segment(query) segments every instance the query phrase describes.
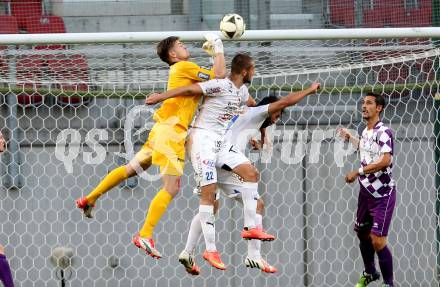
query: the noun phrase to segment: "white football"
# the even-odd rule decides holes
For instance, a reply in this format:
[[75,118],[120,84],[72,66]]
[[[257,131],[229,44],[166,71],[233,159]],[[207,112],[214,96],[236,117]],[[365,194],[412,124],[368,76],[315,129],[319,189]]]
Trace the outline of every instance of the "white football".
[[240,38],[243,34],[245,30],[245,23],[243,19],[240,15],[236,14],[226,14],[223,18],[220,23],[220,30],[225,37],[229,39],[235,39]]

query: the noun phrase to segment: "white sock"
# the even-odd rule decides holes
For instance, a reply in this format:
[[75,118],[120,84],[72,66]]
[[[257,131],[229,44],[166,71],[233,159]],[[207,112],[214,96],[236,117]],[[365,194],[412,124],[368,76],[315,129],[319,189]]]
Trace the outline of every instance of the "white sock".
[[198,212],[193,218],[190,227],[186,244],[185,249],[185,250],[191,254],[194,254],[194,250],[196,246],[199,241],[202,234],[202,229],[199,214]]
[[[263,229],[263,222],[262,215],[257,213],[256,216],[256,227],[262,229]],[[262,241],[260,240],[253,240],[256,241],[256,247],[261,257],[261,245]]]
[[252,187],[248,187],[240,189],[243,203],[244,221],[244,226],[250,229],[251,228],[255,228],[256,226],[256,220],[255,222],[256,217],[257,199],[255,196],[255,192],[257,192],[258,185],[256,184]]
[[[261,259],[261,241],[259,240],[249,240],[248,243],[248,256],[250,259],[257,260]],[[256,218],[255,219],[257,228],[262,228],[262,215],[260,214],[256,214]]]
[[215,238],[215,224],[214,226],[215,219],[214,215],[213,210],[214,209],[212,205],[200,205],[199,209],[199,213],[200,221],[205,241],[206,249],[208,251],[216,251]]
[[257,213],[256,212],[255,219],[256,227],[262,229],[263,229],[262,215]]

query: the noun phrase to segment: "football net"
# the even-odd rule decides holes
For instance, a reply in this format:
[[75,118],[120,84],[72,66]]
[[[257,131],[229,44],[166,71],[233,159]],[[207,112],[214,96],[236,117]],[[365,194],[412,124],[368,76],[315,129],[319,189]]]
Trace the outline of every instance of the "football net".
[[[202,275],[196,278],[187,275],[176,258],[184,246],[191,219],[197,210],[198,199],[192,192],[194,186],[192,167],[186,164],[181,194],[175,199],[156,229],[156,244],[165,257],[156,262],[131,245],[131,237],[141,228],[149,203],[161,185],[154,167],[141,177],[131,178],[98,200],[94,219],[86,220],[73,202],[92,190],[110,170],[125,163],[143,145],[152,124],[151,110],[142,106],[145,96],[152,91],[162,91],[166,86],[168,67],[157,58],[155,50],[157,42],[106,44],[55,44],[5,45],[1,47],[0,64],[1,125],[9,147],[2,157],[2,188],[0,192],[0,243],[6,247],[17,286],[57,286],[64,276],[70,286],[322,286],[344,286],[356,282],[363,267],[353,226],[359,185],[344,184],[344,175],[359,166],[358,154],[334,134],[337,127],[346,127],[358,132],[364,127],[360,112],[360,98],[365,92],[372,91],[384,94],[388,103],[382,120],[392,127],[395,136],[394,177],[397,182],[398,197],[388,242],[394,256],[395,279],[399,286],[438,286],[439,198],[436,179],[439,175],[437,155],[439,151],[438,105],[435,99],[438,91],[437,72],[440,52],[436,40],[428,38],[354,39],[344,40],[269,40],[225,42],[227,65],[236,52],[248,52],[255,60],[257,73],[249,90],[258,101],[269,95],[281,96],[304,88],[314,81],[323,83],[320,91],[285,111],[280,122],[270,130],[272,145],[262,151],[248,151],[248,155],[261,171],[259,191],[266,204],[263,227],[278,237],[273,243],[263,243],[263,255],[280,270],[276,275],[267,276],[243,266],[248,246],[239,236],[242,225],[242,206],[224,197],[217,219],[217,246],[229,268],[224,272],[216,271],[204,263],[200,255],[205,243],[200,241],[196,261],[202,266]],[[56,246],[69,248],[72,259],[63,273],[51,264],[50,258]],[[202,41],[187,42],[192,60],[202,66],[209,66],[209,60],[201,48]]]

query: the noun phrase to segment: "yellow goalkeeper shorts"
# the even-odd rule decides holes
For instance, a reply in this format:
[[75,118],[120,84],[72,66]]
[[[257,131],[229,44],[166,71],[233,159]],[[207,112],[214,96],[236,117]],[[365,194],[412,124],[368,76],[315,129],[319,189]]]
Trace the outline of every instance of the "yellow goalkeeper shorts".
[[156,123],[151,130],[147,141],[143,146],[137,156],[139,160],[147,154],[152,154],[152,164],[159,166],[161,174],[166,175],[180,176],[183,175],[184,162],[185,158],[185,139],[188,131],[177,125],[173,125]]

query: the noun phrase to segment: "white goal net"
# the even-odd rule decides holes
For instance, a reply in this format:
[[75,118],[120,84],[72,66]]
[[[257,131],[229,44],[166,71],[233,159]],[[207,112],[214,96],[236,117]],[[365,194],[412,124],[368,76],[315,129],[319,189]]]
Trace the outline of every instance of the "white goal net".
[[[110,170],[127,162],[127,158],[144,143],[152,123],[151,113],[138,111],[148,93],[166,88],[168,67],[156,56],[155,42],[107,44],[41,44],[0,46],[0,125],[8,143],[8,150],[1,158],[2,187],[0,191],[0,244],[5,245],[17,286],[59,286],[63,274],[49,260],[55,246],[72,248],[72,265],[63,272],[68,286],[354,286],[363,267],[353,226],[358,192],[358,184],[346,185],[344,175],[359,166],[358,154],[334,135],[336,127],[346,127],[359,132],[364,126],[360,112],[360,101],[363,94],[370,90],[384,94],[388,104],[382,120],[392,127],[395,136],[394,177],[397,182],[397,201],[388,242],[394,257],[395,282],[400,286],[439,286],[439,180],[439,159],[434,156],[440,149],[439,106],[435,99],[438,89],[439,48],[436,40],[428,38],[394,39],[305,40],[269,40],[225,42],[227,64],[237,52],[247,52],[256,60],[257,73],[249,89],[257,101],[268,95],[282,96],[305,87],[315,80],[322,83],[321,91],[284,112],[281,120],[271,131],[273,148],[262,153],[249,150],[249,155],[261,172],[259,191],[266,204],[264,227],[278,238],[272,243],[263,243],[263,255],[280,270],[276,275],[265,275],[244,266],[246,242],[241,239],[242,207],[223,197],[217,221],[217,246],[229,270],[223,272],[215,270],[203,262],[204,242],[200,243],[196,260],[203,267],[200,277],[189,277],[176,258],[184,247],[191,219],[197,210],[198,199],[192,192],[194,185],[190,163],[186,165],[180,194],[173,202],[156,229],[155,241],[164,258],[157,261],[146,256],[130,242],[141,226],[150,202],[160,186],[155,167],[149,171],[149,176],[131,178],[102,197],[96,207],[95,219],[87,220],[75,206],[75,199],[89,193]],[[202,41],[186,42],[195,63],[209,67],[208,58],[201,48]]]

